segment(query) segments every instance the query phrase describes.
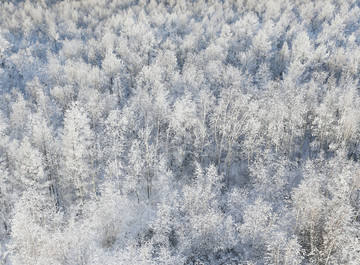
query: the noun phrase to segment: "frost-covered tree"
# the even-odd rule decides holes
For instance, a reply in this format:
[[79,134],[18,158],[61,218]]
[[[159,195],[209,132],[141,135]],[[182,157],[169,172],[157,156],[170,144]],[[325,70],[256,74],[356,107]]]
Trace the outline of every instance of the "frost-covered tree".
[[73,194],[83,203],[86,198],[90,196],[93,196],[96,191],[96,184],[95,180],[96,176],[93,175],[92,168],[92,133],[90,129],[89,120],[83,108],[74,103],[71,108],[65,113],[64,128],[62,139],[62,173],[61,186],[63,187],[61,191],[66,200],[70,200],[74,198],[70,195]]
[[222,176],[218,174],[216,168],[211,164],[204,173],[201,167],[197,164],[195,174],[191,184],[185,187],[183,193],[182,211],[184,212],[183,229],[180,240],[182,251],[187,255],[194,256],[195,260],[198,256],[206,255],[220,251],[225,251],[230,249],[234,246],[235,240],[235,228],[231,216],[226,216],[221,210],[220,197],[222,185]]
[[46,177],[44,170],[43,162],[44,158],[40,151],[32,146],[27,136],[21,142],[16,151],[16,156],[15,153],[13,158],[14,162],[14,169],[13,174],[14,178],[13,180],[14,184],[20,192],[26,191],[29,188],[37,190],[38,192],[47,193],[48,195],[49,185],[49,181]]
[[49,252],[54,254],[57,252],[57,246],[51,243],[50,238],[57,235],[55,231],[59,231],[61,228],[61,218],[56,211],[56,202],[48,196],[40,193],[31,188],[25,192],[15,206],[11,223],[12,230],[11,235],[12,240],[9,246],[9,249],[12,254],[11,259],[12,263],[17,264],[31,263],[42,264],[46,264],[50,262],[61,262],[61,260],[57,260],[57,256],[50,257]]
[[11,195],[11,187],[8,178],[8,173],[4,165],[2,160],[0,163],[0,216],[1,222],[0,237],[2,237],[8,233],[9,233],[10,227],[10,213],[12,208],[13,200],[12,196]]
[[11,106],[10,120],[10,124],[12,128],[12,131],[15,137],[20,137],[25,127],[27,117],[29,113],[30,112],[23,95],[17,91],[16,95],[16,99]]

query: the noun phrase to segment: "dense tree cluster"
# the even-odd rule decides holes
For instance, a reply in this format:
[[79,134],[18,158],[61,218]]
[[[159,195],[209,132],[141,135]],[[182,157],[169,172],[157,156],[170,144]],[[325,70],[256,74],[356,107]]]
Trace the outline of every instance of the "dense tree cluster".
[[334,264],[360,264],[360,83],[360,6],[358,0],[200,1],[147,0],[131,1],[94,0],[66,1],[0,1],[0,260],[5,264]]

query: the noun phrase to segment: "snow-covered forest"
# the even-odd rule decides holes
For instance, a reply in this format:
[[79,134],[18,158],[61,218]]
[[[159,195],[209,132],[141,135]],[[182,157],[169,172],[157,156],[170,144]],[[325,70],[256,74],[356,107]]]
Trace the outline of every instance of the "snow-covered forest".
[[16,1],[0,1],[0,264],[126,264],[287,264],[360,264],[360,0],[192,0],[142,0]]

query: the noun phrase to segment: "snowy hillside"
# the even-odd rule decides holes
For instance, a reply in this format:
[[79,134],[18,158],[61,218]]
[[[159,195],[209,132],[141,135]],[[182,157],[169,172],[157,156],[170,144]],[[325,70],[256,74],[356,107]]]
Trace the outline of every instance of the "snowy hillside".
[[358,0],[207,0],[144,0],[14,1],[0,1],[0,264],[123,264],[128,265],[139,264],[360,264],[360,4]]

